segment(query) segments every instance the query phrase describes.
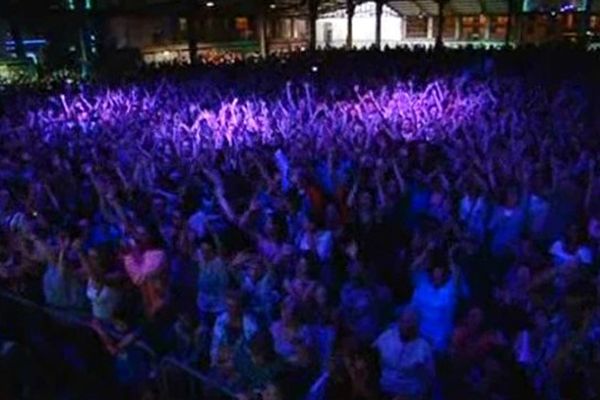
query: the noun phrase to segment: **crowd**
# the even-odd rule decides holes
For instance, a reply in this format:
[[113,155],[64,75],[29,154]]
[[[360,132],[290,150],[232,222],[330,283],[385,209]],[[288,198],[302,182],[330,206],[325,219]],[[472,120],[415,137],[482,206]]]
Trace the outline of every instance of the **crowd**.
[[[566,399],[600,398],[600,82],[598,53],[565,49],[457,50],[433,53],[425,50],[330,52],[296,55],[270,61],[152,72],[120,84],[69,85],[54,93],[16,92],[6,99],[0,125],[0,280],[4,289],[67,312],[90,316],[90,325],[115,360],[115,378],[132,397],[140,394],[132,359],[125,356],[134,341],[142,339],[159,354],[169,354],[202,371],[240,399]],[[208,387],[204,399],[220,398]]]

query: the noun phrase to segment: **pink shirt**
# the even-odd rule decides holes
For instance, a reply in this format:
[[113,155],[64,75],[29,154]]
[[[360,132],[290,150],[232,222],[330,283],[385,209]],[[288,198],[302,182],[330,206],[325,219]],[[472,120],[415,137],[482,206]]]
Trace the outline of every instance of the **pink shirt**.
[[124,260],[125,268],[129,276],[135,285],[139,285],[149,277],[159,272],[164,268],[166,260],[166,256],[163,250],[148,250],[139,255],[132,253],[125,255]]

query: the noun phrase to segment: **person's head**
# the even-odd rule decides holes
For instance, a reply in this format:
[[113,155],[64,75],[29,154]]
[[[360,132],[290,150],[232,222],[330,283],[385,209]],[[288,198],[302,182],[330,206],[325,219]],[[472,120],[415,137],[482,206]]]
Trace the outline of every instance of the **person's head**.
[[440,287],[444,285],[447,281],[449,277],[449,273],[447,256],[443,248],[439,248],[434,250],[430,256],[429,263],[430,268],[429,270],[429,274],[431,282],[435,287]]
[[549,318],[547,312],[543,308],[539,308],[534,311],[532,318],[532,324],[535,331],[542,333],[546,332],[546,331],[549,326]]
[[89,247],[85,253],[92,277],[96,279],[100,279],[103,277],[105,269],[108,267],[109,249],[104,247]]
[[303,217],[302,223],[302,227],[304,231],[310,233],[314,233],[316,232],[318,227],[318,223],[316,219],[313,215],[307,214],[306,213]]
[[283,400],[283,393],[280,386],[276,383],[272,382],[268,382],[264,388],[261,392],[261,399],[264,400]]
[[309,183],[308,176],[305,172],[300,169],[296,169],[292,172],[291,177],[291,182],[296,188],[301,189],[305,188],[308,184]]
[[464,194],[465,194],[472,197],[477,197],[481,192],[479,185],[476,181],[476,180],[472,178],[468,178],[465,183],[464,186]]
[[10,192],[6,189],[0,189],[0,210],[1,210],[6,207],[7,207],[10,201]]
[[265,267],[263,263],[260,259],[255,259],[250,261],[247,268],[247,274],[250,279],[252,282],[256,282],[263,277],[263,276],[265,272]]
[[180,229],[184,227],[185,221],[185,220],[181,211],[179,210],[174,210],[171,215],[171,222],[174,227]]
[[432,282],[435,287],[439,287],[443,286],[446,282],[448,278],[448,272],[447,268],[437,266],[432,268],[431,273],[431,278]]
[[325,210],[325,222],[327,229],[334,230],[338,228],[340,224],[340,215],[334,203],[329,203]]
[[222,346],[218,349],[217,354],[216,367],[221,373],[230,374],[236,373],[235,372],[234,353],[233,349],[229,346]]
[[292,298],[288,298],[282,302],[280,308],[281,319],[284,324],[288,325],[292,325],[300,323],[301,319],[301,311],[299,306]]
[[590,239],[596,241],[600,241],[600,213],[597,213],[594,215],[589,219],[587,228],[588,234]]
[[284,240],[286,235],[286,226],[285,221],[280,215],[276,214],[271,214],[267,216],[263,229],[265,234],[265,235],[271,239],[271,240],[280,241]]
[[416,312],[412,309],[407,307],[402,312],[400,316],[399,323],[399,327],[400,333],[402,340],[407,341],[415,340],[418,336],[419,329],[418,320],[418,316]]
[[526,290],[528,287],[531,281],[531,271],[529,267],[524,265],[517,267],[516,274],[516,279],[514,287],[520,288]]
[[203,238],[198,241],[198,249],[201,253],[204,260],[208,262],[211,261],[217,257],[216,245],[212,237],[206,237]]
[[348,276],[351,282],[359,285],[366,284],[366,272],[363,266],[360,262],[350,262],[347,268]]
[[156,215],[161,216],[165,214],[166,210],[166,202],[164,198],[160,196],[155,196],[152,200],[152,208]]
[[435,176],[431,179],[430,186],[431,188],[434,192],[441,193],[445,192],[444,185],[442,178],[439,176]]
[[231,316],[241,316],[243,313],[243,301],[241,293],[235,290],[229,290],[226,294],[226,301],[227,313]]
[[534,193],[539,196],[545,194],[549,185],[547,185],[547,180],[542,172],[538,172],[533,175],[532,180],[532,185],[531,183],[533,193]]
[[[370,347],[361,345],[353,352],[350,364],[350,368],[354,371],[353,376],[362,376],[371,381],[378,381],[378,375],[380,368],[378,364],[378,357],[376,352]],[[376,377],[377,379],[371,379]]]
[[400,190],[398,186],[397,180],[393,178],[388,178],[385,184],[385,192],[388,198],[393,200],[397,200],[400,194]]
[[503,203],[506,208],[516,208],[519,203],[519,191],[517,187],[515,186],[510,186],[505,189],[505,190],[503,194]]
[[324,285],[319,285],[315,292],[314,298],[319,310],[326,311],[328,307],[329,299],[327,290]]
[[283,178],[281,173],[277,172],[272,175],[272,179],[268,182],[268,189],[269,193],[279,193],[282,186],[282,182]]
[[159,238],[159,234],[155,228],[151,226],[147,226],[142,224],[137,224],[134,228],[133,237],[137,246],[141,248],[152,248],[159,245],[160,240]]
[[252,337],[249,344],[249,350],[252,362],[258,366],[264,366],[274,361],[277,357],[275,350],[273,338],[269,330],[261,330]]
[[366,191],[362,191],[359,195],[358,202],[358,208],[363,211],[368,211],[372,209],[373,207],[373,198],[370,192]]
[[569,225],[566,231],[566,244],[568,248],[572,251],[576,251],[578,247],[583,243],[584,239],[584,235],[583,231],[579,225],[575,223]]
[[481,308],[477,306],[472,306],[468,311],[465,319],[465,323],[468,329],[475,332],[480,330],[484,323],[484,313]]
[[315,280],[317,277],[317,261],[313,255],[309,253],[303,253],[299,258],[296,265],[295,273],[295,277],[300,279],[304,279]]

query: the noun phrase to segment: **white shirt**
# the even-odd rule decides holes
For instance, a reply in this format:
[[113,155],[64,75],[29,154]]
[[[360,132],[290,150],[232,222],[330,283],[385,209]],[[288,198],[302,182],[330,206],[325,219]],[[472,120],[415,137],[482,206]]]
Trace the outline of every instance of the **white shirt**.
[[460,200],[459,213],[461,221],[465,224],[469,233],[479,240],[483,240],[485,235],[487,214],[488,214],[488,208],[484,198],[481,195],[475,198],[467,195]]
[[112,316],[117,306],[120,299],[120,295],[119,291],[106,285],[100,286],[96,284],[91,280],[88,280],[88,282],[86,294],[92,306],[92,312],[94,317],[101,320],[109,320]]
[[[316,252],[318,256],[321,261],[326,261],[330,259],[332,255],[333,249],[333,236],[331,231],[320,231],[315,234],[315,240]],[[309,239],[309,235],[306,233],[302,233],[298,240],[298,248],[303,251],[310,251],[311,247]]]
[[574,253],[569,253],[567,250],[564,242],[560,240],[556,240],[550,248],[549,253],[554,257],[554,263],[556,267],[562,267],[566,265],[571,263],[584,264],[588,265],[592,263],[592,253],[590,249],[585,246],[579,246]]
[[411,397],[417,397],[424,394],[429,388],[434,375],[434,362],[432,349],[428,342],[421,338],[416,339],[409,342],[403,342],[400,335],[399,326],[395,326],[382,333],[372,346],[379,351],[381,363],[381,372],[380,385],[385,394],[396,396],[401,395]]
[[206,214],[202,211],[198,211],[189,218],[187,223],[189,228],[195,233],[197,237],[201,238],[206,236],[207,232],[206,223],[207,218]]
[[244,342],[249,342],[259,329],[258,325],[250,315],[243,314],[241,336],[237,338],[229,338],[227,334],[227,327],[229,324],[230,318],[228,313],[224,312],[216,319],[213,330],[213,334],[210,352],[211,365],[216,365],[218,357],[218,352],[220,348],[228,343],[231,344],[232,340],[236,339],[236,346]]
[[550,208],[550,204],[545,200],[541,197],[532,194],[529,199],[528,210],[528,226],[529,230],[535,234],[539,234],[542,230],[547,216]]
[[411,302],[414,309],[418,312],[420,319],[420,331],[422,336],[430,341],[435,348],[442,351],[446,349],[453,330],[454,316],[458,293],[456,283],[452,277],[445,284],[440,287],[435,287],[430,281],[425,272],[419,272],[414,276],[415,286]]

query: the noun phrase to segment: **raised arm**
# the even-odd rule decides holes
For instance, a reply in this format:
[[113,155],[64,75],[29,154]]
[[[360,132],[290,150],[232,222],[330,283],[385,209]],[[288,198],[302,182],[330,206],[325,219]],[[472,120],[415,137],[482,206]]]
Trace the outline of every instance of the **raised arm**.
[[349,194],[348,195],[346,202],[347,207],[352,209],[355,203],[356,197],[359,187],[359,179],[357,178],[354,183]]
[[215,195],[221,209],[228,220],[235,225],[239,225],[239,219],[233,210],[225,196],[225,191],[221,176],[215,171],[204,168],[203,172],[207,178],[211,181],[215,190]]
[[203,169],[204,173],[213,184],[215,188],[215,195],[222,211],[227,219],[233,224],[254,238],[254,240],[259,240],[259,235],[253,230],[248,228],[248,222],[253,213],[259,209],[259,202],[255,199],[252,200],[247,211],[240,217],[235,213],[226,197],[221,177],[214,171]]
[[584,208],[588,214],[590,213],[592,204],[592,198],[594,193],[596,176],[595,175],[595,168],[596,164],[593,158],[589,160],[588,169],[588,184],[586,192]]
[[404,179],[401,174],[400,169],[396,160],[394,160],[392,164],[394,174],[399,190],[401,194],[404,194],[406,190],[406,184]]
[[387,203],[388,203],[386,195],[381,181],[382,179],[383,172],[380,168],[376,167],[377,169],[374,171],[377,194],[378,201],[379,205],[381,208],[386,207]]
[[425,264],[430,254],[434,249],[435,248],[435,244],[433,242],[429,242],[431,243],[428,243],[424,250],[413,260],[410,266],[410,271],[415,272],[422,268]]

